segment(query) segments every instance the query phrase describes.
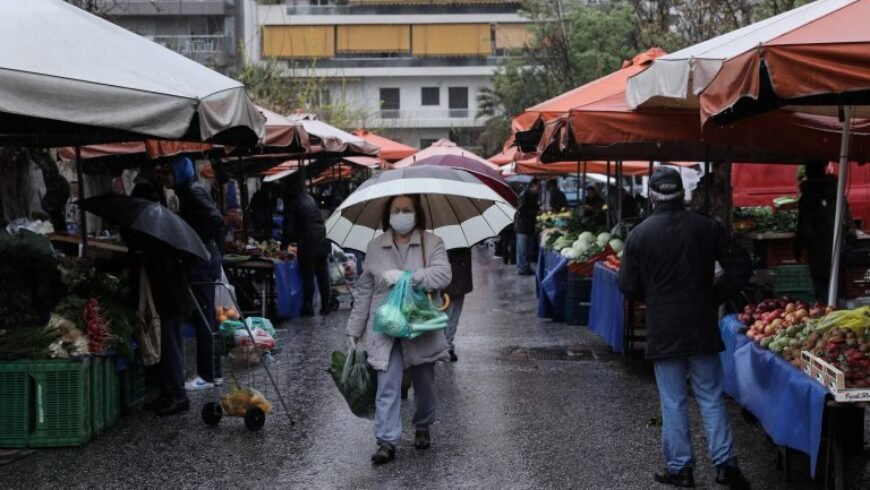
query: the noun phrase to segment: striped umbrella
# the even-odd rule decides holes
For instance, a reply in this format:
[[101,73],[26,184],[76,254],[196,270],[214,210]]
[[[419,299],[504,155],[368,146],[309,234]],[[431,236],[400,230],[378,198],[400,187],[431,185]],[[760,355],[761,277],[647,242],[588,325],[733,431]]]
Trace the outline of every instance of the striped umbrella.
[[387,201],[391,196],[417,194],[421,196],[426,219],[426,228],[442,238],[447,249],[466,248],[494,236],[513,222],[515,208],[496,192],[469,173],[447,167],[419,166],[387,171],[367,181],[344,201],[326,222],[327,237],[342,247],[365,251],[369,242],[382,232],[382,217]]

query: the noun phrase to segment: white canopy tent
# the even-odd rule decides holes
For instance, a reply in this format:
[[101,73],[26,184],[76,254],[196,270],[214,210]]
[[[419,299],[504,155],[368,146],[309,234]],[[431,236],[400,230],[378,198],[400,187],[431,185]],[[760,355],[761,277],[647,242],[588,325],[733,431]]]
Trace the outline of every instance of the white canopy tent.
[[54,146],[96,144],[149,138],[211,142],[241,145],[255,144],[263,135],[264,118],[251,101],[242,84],[205,67],[194,61],[61,0],[30,0],[26,2],[4,2],[0,9],[0,43],[6,48],[0,58],[0,143],[34,146]]

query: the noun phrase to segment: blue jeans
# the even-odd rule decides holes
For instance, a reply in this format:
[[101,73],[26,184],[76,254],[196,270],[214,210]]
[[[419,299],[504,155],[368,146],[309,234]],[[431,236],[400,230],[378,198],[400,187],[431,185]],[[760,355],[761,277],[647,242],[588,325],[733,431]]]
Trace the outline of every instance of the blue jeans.
[[714,466],[729,462],[734,454],[734,442],[722,394],[723,378],[723,370],[718,353],[656,360],[654,366],[660,398],[663,422],[662,437],[662,446],[669,471],[674,472],[694,466],[694,457],[691,441],[689,416],[688,412],[686,375],[690,378],[693,392],[699,406],[708,443],[709,452]]
[[528,257],[530,242],[533,239],[531,234],[516,233],[516,245],[517,269],[519,273],[525,273],[531,271],[529,264]]

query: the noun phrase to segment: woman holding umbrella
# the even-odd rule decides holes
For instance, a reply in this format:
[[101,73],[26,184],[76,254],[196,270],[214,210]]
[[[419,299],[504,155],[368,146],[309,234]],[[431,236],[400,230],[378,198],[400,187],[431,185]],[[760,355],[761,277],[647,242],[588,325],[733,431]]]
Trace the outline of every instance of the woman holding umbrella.
[[381,217],[381,226],[384,232],[372,239],[367,248],[365,270],[358,283],[353,307],[346,330],[350,349],[355,349],[360,338],[365,334],[367,341],[368,361],[377,372],[375,431],[378,448],[371,458],[374,464],[383,464],[392,461],[402,433],[400,407],[400,399],[403,371],[407,369],[412,380],[416,401],[416,409],[413,420],[416,429],[414,447],[423,450],[429,448],[431,443],[429,429],[435,417],[434,361],[448,359],[446,338],[442,330],[424,334],[412,340],[395,338],[373,331],[373,319],[375,311],[383,302],[404,271],[411,271],[414,287],[427,290],[441,290],[451,283],[451,269],[444,243],[438,236],[425,231],[426,220],[420,195],[393,195],[387,199]]

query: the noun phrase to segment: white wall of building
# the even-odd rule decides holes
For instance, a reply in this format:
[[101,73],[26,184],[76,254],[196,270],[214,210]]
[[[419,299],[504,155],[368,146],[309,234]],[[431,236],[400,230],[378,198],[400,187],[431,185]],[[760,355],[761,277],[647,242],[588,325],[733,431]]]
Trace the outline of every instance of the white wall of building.
[[[488,85],[489,79],[485,76],[457,76],[425,77],[407,76],[403,77],[376,77],[333,79],[329,82],[330,96],[333,103],[340,102],[364,109],[366,116],[365,125],[369,128],[401,129],[426,128],[453,128],[478,127],[482,124],[477,118],[477,98],[482,88]],[[381,111],[381,88],[399,88],[399,111]],[[449,105],[449,93],[451,88],[466,88],[468,92],[467,109],[451,109]],[[438,105],[422,105],[422,87],[438,88],[439,98]]]

